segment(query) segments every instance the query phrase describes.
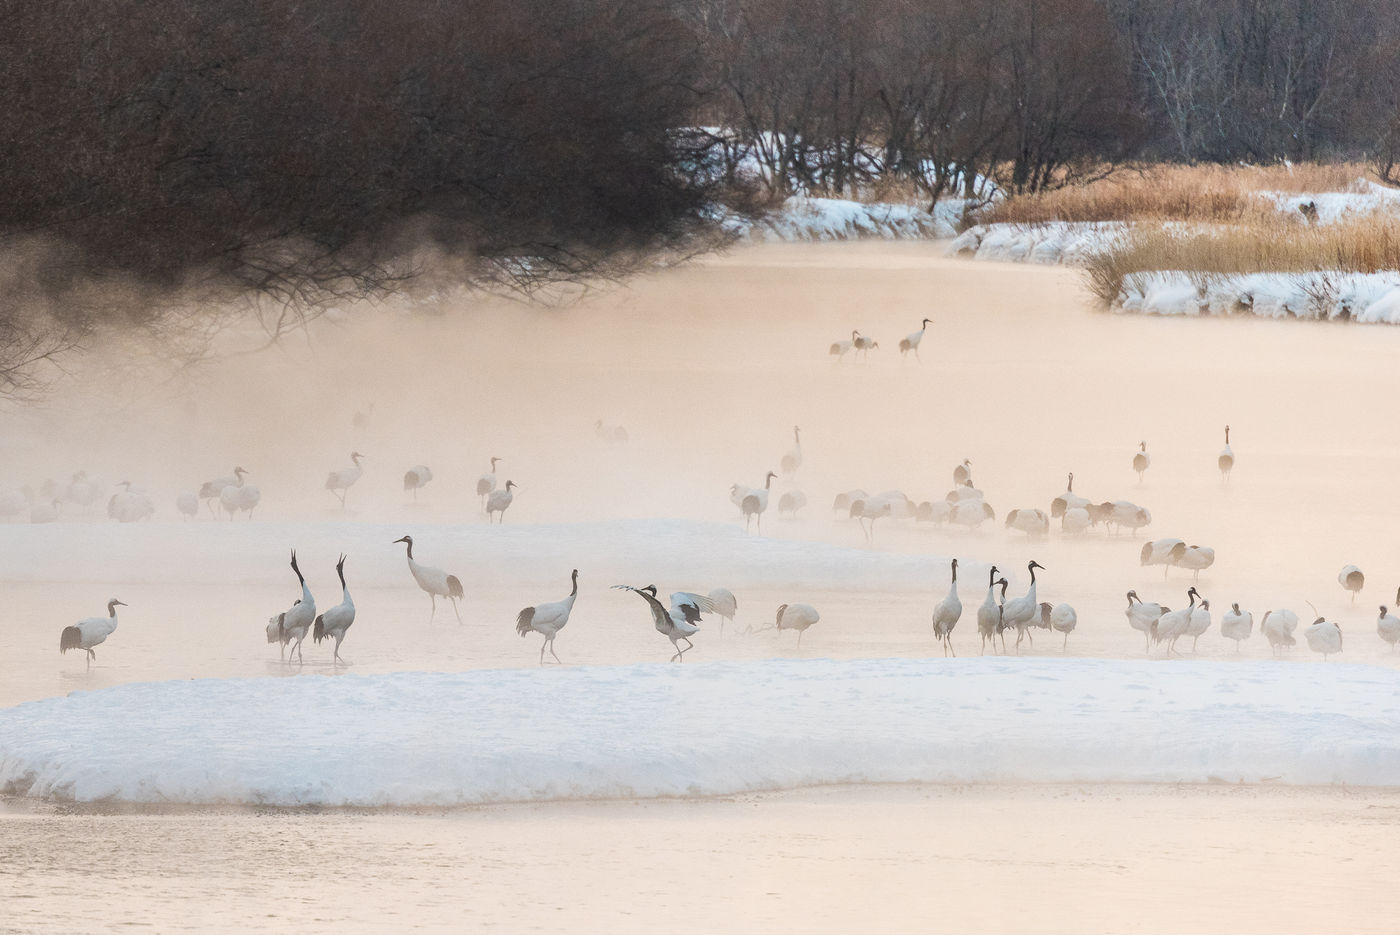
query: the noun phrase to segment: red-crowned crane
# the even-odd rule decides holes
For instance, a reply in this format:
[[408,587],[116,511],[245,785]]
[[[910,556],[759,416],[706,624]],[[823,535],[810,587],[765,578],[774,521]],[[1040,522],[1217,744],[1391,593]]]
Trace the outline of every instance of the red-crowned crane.
[[405,543],[407,548],[407,560],[410,571],[415,581],[421,589],[430,595],[432,604],[431,623],[436,611],[436,597],[441,596],[451,599],[459,624],[462,623],[457,603],[465,594],[459,579],[440,569],[424,565],[415,560],[413,553],[414,541],[410,535],[405,535],[391,544]]
[[344,510],[346,504],[346,496],[348,489],[358,481],[364,472],[359,461],[365,457],[357,451],[352,453],[351,458],[353,463],[352,467],[346,468],[331,472],[328,476],[324,488],[336,494]]
[[558,601],[527,607],[520,611],[516,619],[516,631],[522,638],[532,631],[539,633],[544,637],[541,646],[539,665],[545,665],[544,655],[546,647],[557,662],[562,663],[553,647],[554,641],[559,631],[567,624],[578,593],[578,570],[574,569],[571,575],[572,589],[567,597]]
[[290,661],[291,653],[295,649],[299,662],[302,661],[301,644],[307,634],[311,631],[316,615],[315,601],[298,566],[295,549],[291,553],[291,568],[297,575],[303,595],[287,610],[271,618],[267,627],[267,642],[279,642],[285,661]]
[[339,655],[339,648],[349,628],[354,622],[356,609],[345,581],[343,568],[347,557],[342,553],[336,565],[336,570],[342,585],[343,597],[341,602],[315,618],[313,633],[314,642],[318,644],[324,639],[335,639],[333,662],[344,662]]
[[67,627],[62,631],[60,639],[60,652],[65,653],[70,649],[84,650],[87,655],[87,667],[90,668],[95,656],[93,647],[102,643],[116,630],[118,625],[117,606],[129,606],[114,597],[108,603],[108,616],[86,618],[73,625]]

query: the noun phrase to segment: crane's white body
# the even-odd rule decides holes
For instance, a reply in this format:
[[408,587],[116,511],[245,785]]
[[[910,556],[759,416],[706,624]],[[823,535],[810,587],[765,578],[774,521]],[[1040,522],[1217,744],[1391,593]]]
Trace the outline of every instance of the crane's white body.
[[124,489],[113,494],[108,503],[108,513],[110,518],[122,523],[136,522],[150,517],[155,511],[154,503],[142,488],[124,481],[121,485]]
[[1175,538],[1162,538],[1144,544],[1140,553],[1140,565],[1144,567],[1155,565],[1164,565],[1164,579],[1173,561],[1173,550],[1179,546],[1185,548],[1185,541]]
[[1296,645],[1296,640],[1293,635],[1298,625],[1298,616],[1289,609],[1279,609],[1266,612],[1260,624],[1261,633],[1266,637],[1275,655],[1280,655],[1283,649]]
[[507,480],[506,485],[491,492],[486,499],[486,511],[490,523],[494,513],[499,515],[497,522],[503,522],[505,512],[513,502],[515,485],[513,481]]
[[949,519],[956,524],[973,528],[988,520],[995,520],[995,512],[986,502],[980,499],[967,499],[950,505],[950,512]]
[[300,581],[302,597],[285,611],[271,618],[267,628],[268,643],[278,642],[285,659],[289,661],[293,651],[297,652],[298,660],[302,662],[301,643],[311,631],[316,617],[315,601],[297,563],[294,549],[290,565]]
[[970,459],[964,459],[963,462],[955,467],[953,473],[953,482],[955,487],[972,486],[972,472]]
[[955,658],[956,654],[951,645],[951,633],[958,621],[962,612],[962,605],[957,592],[957,560],[953,559],[951,565],[951,580],[949,592],[941,602],[935,606],[932,617],[933,632],[943,647],[946,656],[951,652]]
[[1071,471],[1068,475],[1066,492],[1053,499],[1051,505],[1051,518],[1061,517],[1068,509],[1088,507],[1092,501],[1073,492],[1073,480],[1074,476]]
[[1087,509],[1080,507],[1072,507],[1064,510],[1060,517],[1062,532],[1073,535],[1081,535],[1091,527],[1092,521]]
[[1164,608],[1159,603],[1146,603],[1141,601],[1134,590],[1127,593],[1128,605],[1125,614],[1131,627],[1145,634],[1145,652],[1150,652],[1150,641],[1154,625],[1164,612]]
[[924,336],[927,325],[931,320],[924,318],[921,323],[921,328],[917,331],[909,334],[899,341],[899,348],[902,357],[912,350],[915,354],[917,359],[919,359],[919,347]]
[[1166,655],[1170,656],[1175,650],[1175,644],[1178,639],[1187,634],[1190,628],[1197,595],[1194,588],[1188,591],[1189,604],[1187,608],[1162,613],[1152,626],[1152,636],[1159,643],[1166,645]]
[[1197,651],[1197,643],[1199,636],[1203,635],[1208,631],[1212,621],[1209,608],[1209,600],[1203,600],[1200,604],[1196,605],[1192,611],[1185,635],[1190,636],[1193,640],[1192,650],[1193,654]]
[[1253,618],[1252,613],[1240,611],[1238,604],[1233,604],[1230,610],[1223,614],[1221,619],[1220,630],[1222,637],[1236,641],[1236,652],[1240,652],[1240,643],[1251,636],[1253,628]]
[[[671,606],[669,610],[657,600],[654,584],[643,588],[624,586],[614,586],[621,589],[631,591],[642,597],[648,604],[656,630],[668,638],[676,650],[670,661],[683,662],[683,653],[693,648],[690,637],[699,631],[698,623],[703,612],[714,612],[714,606],[708,597],[688,592],[675,592],[670,595]],[[686,643],[686,648],[681,648],[679,643],[683,639]]]
[[970,480],[954,487],[944,498],[950,503],[985,499],[983,491],[971,485]]
[[867,542],[873,543],[873,535],[874,525],[877,519],[892,515],[892,501],[885,497],[878,496],[853,501],[850,506],[849,517],[857,519]]
[[1046,513],[1038,509],[1015,509],[1007,512],[1004,524],[1006,528],[1018,530],[1025,533],[1029,536],[1044,536],[1048,534],[1050,524],[1050,520]]
[[197,494],[192,491],[184,491],[177,495],[176,504],[178,512],[184,515],[188,520],[197,517],[199,510],[199,500]]
[[1392,651],[1395,651],[1397,645],[1400,641],[1400,617],[1388,613],[1386,607],[1381,606],[1377,622],[1377,631],[1380,638],[1391,646]]
[[364,456],[357,452],[351,454],[352,466],[331,472],[328,476],[324,487],[335,494],[345,509],[347,490],[361,478],[363,471],[360,461]]
[[544,637],[541,646],[539,664],[545,665],[544,654],[547,647],[557,663],[562,663],[552,647],[558,633],[567,624],[578,593],[578,570],[574,569],[571,576],[572,588],[571,592],[565,599],[525,608],[517,615],[516,628],[519,635],[523,637],[531,631],[539,633]]
[[941,525],[950,519],[953,511],[952,505],[945,498],[933,501],[925,501],[918,504],[915,513],[915,522],[930,522]]
[[243,511],[247,512],[250,520],[253,511],[260,501],[260,489],[256,486],[245,482],[237,485],[226,486],[221,492],[219,496],[222,507],[232,521],[236,512]]
[[1217,465],[1222,477],[1222,481],[1228,481],[1229,477],[1234,465],[1234,455],[1229,442],[1230,427],[1226,424],[1225,429],[1225,444],[1218,456]]
[[853,346],[856,352],[864,355],[864,359],[868,360],[868,354],[871,349],[878,348],[878,341],[863,335],[856,335],[854,339]]
[[748,530],[751,519],[755,519],[755,530],[761,534],[761,517],[768,507],[772,480],[777,476],[771,471],[766,475],[764,488],[749,488],[740,501],[740,508],[745,518],[746,532]]
[[87,510],[99,497],[101,489],[98,483],[89,479],[83,470],[72,476],[71,481],[67,488],[64,499],[77,504]]
[[783,629],[798,631],[797,645],[800,649],[801,637],[808,628],[820,620],[820,615],[812,606],[804,603],[782,604],[776,611],[775,625],[780,634]]
[[1054,606],[1050,614],[1049,621],[1050,625],[1053,630],[1064,634],[1064,641],[1062,645],[1062,653],[1067,649],[1067,637],[1077,627],[1077,614],[1073,607],[1066,603],[1061,603]]
[[844,340],[832,343],[830,347],[829,354],[838,358],[838,362],[843,359],[845,354],[851,350],[855,345],[856,340],[859,338],[859,332],[853,329],[850,340]]
[[496,465],[503,458],[494,457],[490,459],[490,471],[480,476],[476,484],[476,491],[481,500],[483,510],[486,510],[487,499],[497,488]]
[[433,476],[431,469],[427,465],[419,464],[410,468],[404,475],[403,486],[405,491],[412,491],[414,500],[416,503],[418,490],[424,487],[432,480]]
[[[833,511],[839,513],[848,513],[851,506],[855,501],[867,499],[870,495],[863,489],[853,489],[836,495],[833,501]],[[741,496],[735,502],[737,506],[742,499]],[[735,497],[733,492],[731,498]]]
[[226,487],[240,485],[243,481],[243,475],[247,473],[241,466],[236,466],[232,474],[217,477],[202,484],[198,495],[200,499],[207,502],[212,517],[213,515],[213,501],[220,498],[221,493]]
[[791,476],[800,468],[803,462],[803,458],[800,440],[800,427],[794,426],[794,436],[795,440],[794,447],[781,458],[780,469],[784,475]]
[[996,576],[998,569],[992,565],[989,576],[989,583],[984,601],[979,607],[977,613],[977,622],[979,634],[981,641],[981,651],[984,655],[986,643],[991,641],[995,651],[995,636],[1000,631],[1001,615],[1001,610],[996,598],[995,591],[997,584]]
[[336,567],[342,586],[343,594],[341,602],[314,619],[313,641],[318,644],[324,639],[335,639],[333,661],[343,662],[339,655],[339,648],[349,628],[354,623],[356,609],[345,581],[343,569],[346,556],[342,555]]
[[1139,483],[1141,483],[1145,472],[1150,465],[1151,461],[1150,456],[1147,451],[1145,441],[1140,443],[1140,450],[1134,455],[1133,462],[1133,469],[1139,474]]
[[1356,565],[1347,565],[1341,569],[1338,575],[1338,582],[1343,588],[1351,593],[1351,600],[1355,601],[1357,594],[1364,588],[1364,574]]
[[118,628],[117,606],[127,606],[122,602],[114,598],[108,601],[108,617],[92,617],[83,619],[63,631],[60,638],[60,651],[65,654],[68,649],[80,649],[86,652],[88,668],[95,659],[94,647],[104,642]]
[[1150,511],[1135,504],[1130,501],[1122,500],[1111,502],[1107,522],[1119,528],[1127,528],[1134,531],[1151,523],[1151,516]]
[[1017,643],[1018,653],[1021,640],[1028,636],[1028,628],[1033,620],[1040,614],[1040,608],[1037,596],[1037,584],[1034,570],[1039,566],[1034,561],[1027,566],[1031,579],[1027,593],[1004,604],[1002,608],[1002,628],[1013,627],[1017,630]]
[[413,556],[413,540],[411,536],[406,535],[393,543],[403,542],[407,545],[406,553],[409,570],[417,585],[430,596],[432,607],[430,623],[435,615],[437,597],[441,596],[451,600],[459,623],[461,619],[457,603],[465,594],[459,579],[441,569],[419,563]]
[[780,515],[795,516],[796,512],[807,504],[807,497],[801,490],[791,490],[782,494],[779,501],[778,510]]
[[1215,560],[1215,550],[1210,547],[1204,547],[1182,543],[1173,547],[1170,558],[1171,564],[1177,567],[1193,571],[1195,580],[1199,580],[1199,572],[1212,566]]
[[713,588],[707,595],[712,604],[715,613],[721,618],[720,629],[721,638],[723,632],[724,624],[726,620],[732,623],[737,613],[737,600],[732,592],[725,588]]
[[1335,622],[1318,619],[1305,630],[1305,637],[1311,650],[1323,655],[1325,662],[1331,654],[1341,653],[1343,647],[1343,640],[1340,628]]

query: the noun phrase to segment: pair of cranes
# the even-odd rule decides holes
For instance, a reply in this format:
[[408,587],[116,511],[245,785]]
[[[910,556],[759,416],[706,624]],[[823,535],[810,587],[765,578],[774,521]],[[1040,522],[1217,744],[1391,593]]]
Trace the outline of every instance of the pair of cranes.
[[[1231,429],[1228,423],[1224,428],[1225,443],[1217,458],[1217,468],[1220,472],[1222,481],[1227,483],[1235,463],[1235,458],[1229,439]],[[1132,464],[1134,471],[1139,475],[1139,485],[1143,480],[1144,474],[1151,464],[1151,457],[1147,450],[1147,444],[1144,439],[1139,446],[1139,450],[1134,454]]]
[[342,553],[335,567],[342,589],[342,601],[318,616],[314,597],[298,565],[296,550],[292,549],[290,566],[297,577],[302,595],[286,610],[270,618],[266,628],[267,643],[278,643],[283,661],[289,662],[294,651],[299,663],[304,662],[301,647],[306,636],[311,635],[317,644],[326,639],[335,639],[333,662],[345,662],[339,655],[339,649],[348,630],[355,620],[356,609],[345,580],[344,569],[346,556]]

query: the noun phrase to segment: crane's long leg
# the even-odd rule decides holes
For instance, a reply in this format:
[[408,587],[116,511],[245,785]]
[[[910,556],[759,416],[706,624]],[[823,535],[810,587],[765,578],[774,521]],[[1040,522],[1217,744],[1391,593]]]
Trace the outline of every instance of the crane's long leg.
[[544,653],[549,641],[546,636],[542,641],[539,660],[539,665],[544,666]]
[[1062,646],[1062,655],[1067,648],[1068,631],[1066,631],[1064,637],[1064,642]]
[[457,621],[460,625],[462,621],[458,607],[457,598],[452,596],[450,599],[452,602]]
[[436,607],[436,597],[434,593],[429,591],[432,608],[430,616],[430,625],[435,617]]
[[548,642],[551,655],[552,655],[558,664],[563,664],[561,659],[557,655],[554,649],[554,637],[550,637]]
[[956,652],[951,645],[951,633],[945,634],[945,639],[948,651],[949,651],[953,658],[956,658]]

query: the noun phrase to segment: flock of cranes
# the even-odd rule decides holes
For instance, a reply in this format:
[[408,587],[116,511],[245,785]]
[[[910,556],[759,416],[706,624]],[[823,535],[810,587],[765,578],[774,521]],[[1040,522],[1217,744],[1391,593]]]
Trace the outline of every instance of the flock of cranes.
[[[74,504],[86,515],[108,487],[80,471],[64,486],[48,480],[39,489],[0,489],[0,521],[13,521],[27,515],[29,522],[39,524],[59,521],[64,503]],[[252,473],[239,464],[230,473],[203,482],[198,488],[179,491],[174,500],[176,512],[189,521],[207,511],[209,517],[233,519],[241,512],[251,519],[262,498],[261,488],[247,480]],[[157,512],[156,502],[143,486],[124,479],[108,497],[107,515],[116,522],[131,523],[152,518]],[[489,522],[502,522],[519,486],[511,480],[498,487],[495,466],[504,459],[491,457],[491,470],[477,478],[476,491]],[[355,450],[350,456],[351,465],[328,473],[324,486],[345,509],[349,490],[363,477],[365,455]],[[420,463],[408,469],[403,476],[403,490],[417,500],[418,492],[434,479],[430,467]]]
[[[1215,549],[1176,538],[1161,538],[1141,545],[1140,565],[1188,570],[1194,575],[1185,607],[1176,610],[1138,598],[1136,591],[1127,591],[1129,625],[1144,635],[1146,651],[1162,646],[1164,656],[1180,655],[1178,641],[1190,636],[1193,649],[1212,624],[1210,603],[1197,589],[1201,572],[1215,564]],[[885,517],[973,528],[997,516],[974,481],[972,460],[964,459],[952,472],[953,488],[941,499],[919,502],[895,489],[872,495],[858,488],[836,495],[832,508],[859,522],[866,540],[873,543],[876,522]],[[991,565],[985,596],[976,612],[983,653],[988,643],[1007,651],[1006,632],[1015,630],[1017,653],[1037,628],[1062,634],[1062,652],[1079,621],[1074,606],[1039,601],[1036,573],[1045,567],[1031,560],[1027,593],[1007,600],[1008,581]],[[1128,500],[1095,501],[1074,491],[1074,473],[1069,473],[1065,491],[1051,498],[1048,511],[1029,506],[1007,511],[1003,526],[1031,537],[1047,536],[1055,519],[1063,535],[1078,536],[1095,527],[1136,532],[1153,521],[1149,510]],[[305,637],[333,642],[332,661],[341,663],[340,648],[355,619],[355,606],[346,583],[344,554],[335,565],[342,592],[340,603],[320,614],[293,550],[290,563],[302,593],[289,607],[268,619],[266,639],[279,644],[282,660],[302,662]],[[732,622],[738,605],[732,593],[720,588],[706,595],[678,590],[663,605],[655,586],[616,585],[645,600],[655,628],[673,644],[673,661],[683,661],[706,613]],[[231,472],[178,495],[177,509],[191,519],[206,511],[212,517],[252,514],[262,498],[247,469],[237,464]],[[67,485],[46,484],[39,492],[0,491],[0,516],[12,516],[29,507],[34,522],[52,521],[60,503],[68,501],[87,509],[102,497],[103,485],[79,471]],[[749,529],[759,533],[776,478],[792,485],[805,462],[800,426],[792,427],[792,446],[778,461],[779,471],[767,471],[762,487],[733,483],[729,495]],[[541,635],[539,664],[559,660],[554,641],[569,619],[578,596],[578,569],[572,571],[570,593],[563,599],[523,608],[515,619],[517,633]],[[459,577],[416,560],[413,537],[405,535],[393,543],[405,545],[409,572],[419,588],[430,596],[430,622],[435,619],[437,598],[449,600],[459,623],[464,589]],[[116,630],[118,599],[111,600],[107,617],[89,618],[62,630],[60,650],[83,649],[91,666],[95,648]],[[478,477],[474,488],[489,523],[502,522],[519,486],[511,479],[499,484],[496,470],[505,459],[492,455],[489,470]],[[945,655],[956,655],[952,636],[964,610],[958,592],[958,559],[952,559],[949,593],[932,609],[932,630]],[[155,513],[154,503],[143,488],[124,480],[107,500],[110,517],[131,523]],[[1296,643],[1297,614],[1282,607],[1265,613],[1259,627],[1276,655]],[[349,491],[363,478],[365,455],[352,450],[349,465],[328,473],[324,487],[345,507]],[[1341,626],[1315,613],[1317,619],[1303,632],[1310,646],[1326,658],[1342,650]],[[804,632],[821,618],[809,604],[790,603],[778,607],[771,629]],[[1238,646],[1252,634],[1254,617],[1234,603],[1220,621],[1220,633]],[[416,464],[403,473],[403,490],[414,497],[435,478],[427,464]],[[865,356],[879,343],[853,329],[850,340],[832,344],[831,353],[839,358],[853,350]],[[1400,644],[1400,619],[1381,606],[1377,633],[1393,648]],[[1223,483],[1228,481],[1235,463],[1228,424],[1216,465]],[[1366,580],[1358,567],[1347,565],[1337,580],[1355,598]],[[808,502],[795,486],[780,495],[778,511],[793,514]],[[1141,484],[1152,462],[1144,439],[1133,453],[1131,465]],[[931,319],[899,342],[901,354],[917,353]],[[626,430],[597,422],[597,436],[610,443],[626,442]]]

